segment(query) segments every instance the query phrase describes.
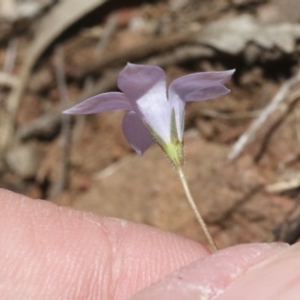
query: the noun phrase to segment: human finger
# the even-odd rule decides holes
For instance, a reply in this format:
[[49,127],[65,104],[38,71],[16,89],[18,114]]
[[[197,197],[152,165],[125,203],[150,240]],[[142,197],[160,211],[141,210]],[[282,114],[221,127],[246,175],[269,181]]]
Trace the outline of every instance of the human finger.
[[0,289],[1,299],[41,299],[45,300],[60,299],[125,299],[146,286],[156,281],[174,270],[201,258],[206,257],[209,253],[204,247],[197,243],[164,231],[147,226],[110,218],[104,218],[93,214],[55,205],[45,201],[35,200],[4,190],[0,190]]
[[[192,263],[188,266],[182,268],[176,271],[141,291],[131,298],[131,300],[140,300],[161,299],[168,300],[223,299],[222,293],[226,299],[274,299],[272,298],[253,297],[254,284],[248,286],[246,281],[240,289],[239,281],[243,279],[254,266],[263,265],[263,262],[276,257],[290,248],[285,244],[277,244],[250,244],[240,245],[222,250],[218,252]],[[239,294],[232,293],[226,298],[227,292],[235,282],[239,293]],[[261,285],[269,279],[265,277],[259,278]]]

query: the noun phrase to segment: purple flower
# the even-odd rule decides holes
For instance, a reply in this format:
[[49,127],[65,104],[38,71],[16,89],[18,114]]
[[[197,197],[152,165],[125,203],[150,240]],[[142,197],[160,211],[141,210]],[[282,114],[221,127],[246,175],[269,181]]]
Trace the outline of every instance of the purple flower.
[[184,126],[184,107],[187,101],[196,101],[205,100],[227,94],[230,90],[223,85],[230,79],[235,70],[215,72],[204,72],[192,74],[178,78],[171,83],[167,93],[165,72],[159,67],[148,65],[137,65],[128,63],[126,67],[120,72],[118,79],[118,87],[123,92],[112,92],[100,94],[86,100],[63,112],[67,114],[89,114],[113,110],[126,110],[122,125],[124,134],[126,138],[134,150],[141,156],[155,140],[167,154],[176,167],[182,164],[182,146]]

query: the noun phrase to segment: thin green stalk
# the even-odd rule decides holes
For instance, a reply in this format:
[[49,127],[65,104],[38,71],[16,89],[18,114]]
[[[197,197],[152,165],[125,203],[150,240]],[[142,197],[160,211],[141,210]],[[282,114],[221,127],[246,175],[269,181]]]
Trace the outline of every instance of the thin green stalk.
[[218,251],[218,248],[209,231],[206,225],[206,224],[197,208],[194,200],[192,196],[189,188],[187,182],[184,172],[182,168],[176,168],[177,170],[182,184],[187,198],[189,203],[193,210],[199,223],[202,228],[207,239],[211,247],[214,252]]

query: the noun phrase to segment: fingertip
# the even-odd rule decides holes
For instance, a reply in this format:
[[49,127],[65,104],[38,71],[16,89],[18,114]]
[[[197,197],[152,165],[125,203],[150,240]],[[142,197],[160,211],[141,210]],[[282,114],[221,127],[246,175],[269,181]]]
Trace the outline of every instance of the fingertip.
[[[248,245],[240,245],[222,250],[195,262],[186,267],[174,272],[170,275],[155,283],[134,296],[130,300],[148,300],[153,299],[176,300],[212,299],[224,293],[225,290],[252,267],[270,257],[282,251],[288,246],[284,244],[250,244]],[[242,299],[233,297],[227,299]]]
[[238,299],[250,300],[254,299],[277,300],[293,300],[299,298],[300,290],[299,279],[300,255],[300,242],[289,247],[287,246],[282,248],[282,250],[269,257],[263,261],[250,268],[248,272],[231,285],[219,299],[225,300]]

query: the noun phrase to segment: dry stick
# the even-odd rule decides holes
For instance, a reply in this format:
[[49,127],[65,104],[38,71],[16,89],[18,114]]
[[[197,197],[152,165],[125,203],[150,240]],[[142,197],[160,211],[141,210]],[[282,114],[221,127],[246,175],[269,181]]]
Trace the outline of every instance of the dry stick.
[[218,251],[218,248],[208,229],[206,224],[199,211],[192,196],[188,186],[186,178],[184,172],[182,168],[177,168],[178,173],[183,187],[189,203],[191,207],[194,212],[199,223],[202,228],[207,239],[211,247],[214,252]]
[[[45,114],[19,129],[17,133],[18,137],[24,140],[35,137],[54,135],[52,134],[56,132],[56,128],[61,124],[61,111]],[[116,84],[117,78],[120,70],[111,70],[104,73],[100,80],[96,83],[89,83],[88,86],[84,87],[81,95],[77,99],[74,103],[78,103],[97,94],[106,92],[114,88]],[[78,135],[75,131],[77,130],[74,129],[74,140],[78,140]],[[82,116],[78,116],[77,121],[86,118],[83,114]],[[1,81],[1,72],[0,74],[0,83]]]
[[11,74],[14,68],[16,60],[18,44],[18,41],[15,39],[11,40],[10,39],[9,43],[5,58],[5,60],[3,68],[3,72]]
[[[269,184],[265,186],[265,190],[270,193],[280,193],[298,188],[299,188],[300,184],[300,178],[299,174],[295,174],[292,178],[280,181],[275,183]],[[288,98],[287,103],[281,110],[281,115],[280,119],[283,119],[285,114],[286,116],[292,108],[294,104],[298,102],[300,99],[300,92],[298,89],[296,92],[292,93],[291,94]],[[286,163],[290,163],[295,160],[299,157],[299,151],[295,152],[297,153],[290,154],[281,162],[280,162],[279,166],[282,170],[285,169],[285,165]],[[299,135],[298,130],[296,130],[296,135],[299,143]],[[297,110],[293,111],[297,113]],[[298,117],[296,113],[296,118]]]
[[[75,125],[73,129],[72,130],[72,142],[75,144],[80,141],[80,137],[82,136],[87,115],[80,115],[78,116],[77,116]],[[83,90],[81,94],[76,102],[77,103],[81,102],[81,101],[91,97],[92,96],[93,96],[98,93],[90,94],[94,86],[94,82],[92,78],[93,77],[87,77],[84,82],[83,89],[81,90]]]
[[[16,40],[11,40],[9,43],[5,58],[5,61],[2,70],[3,72],[0,73],[0,84],[5,86],[9,86],[13,90],[17,89],[19,84],[19,80],[11,74],[15,65],[17,52],[17,48],[18,44]],[[7,144],[11,141],[12,137],[13,126],[9,119],[7,112],[4,105],[3,106],[0,113],[0,137],[1,135],[0,145],[0,160],[3,154],[2,151],[1,146]],[[0,103],[3,104],[4,94],[0,90]]]
[[165,51],[156,55],[153,55],[149,58],[141,62],[145,64],[158,65],[164,67],[174,64],[182,63],[188,60],[194,60],[204,58],[208,58],[212,57],[216,54],[214,49],[208,46],[203,45],[199,44],[182,44],[184,45],[179,45],[171,49],[171,51]]
[[251,124],[249,128],[238,140],[233,146],[231,151],[228,156],[228,160],[233,160],[237,158],[241,153],[247,144],[248,144],[254,139],[257,132],[266,121],[271,114],[278,108],[279,104],[283,102],[294,84],[300,81],[300,69],[296,75],[287,81],[282,85],[277,93],[268,106],[264,109],[262,111],[259,117]]
[[[64,114],[61,115],[62,129],[61,135],[62,149],[62,161],[61,168],[60,177],[57,183],[53,189],[50,196],[54,197],[54,196],[58,195],[66,188],[67,182],[68,163],[70,139],[70,115]],[[69,105],[70,101],[69,101],[67,89],[66,85],[65,72],[63,52],[62,48],[58,47],[56,50],[55,61],[55,70],[57,82],[60,98],[62,110],[66,109]]]
[[296,178],[293,178],[289,180],[286,180],[278,182],[265,186],[265,190],[270,193],[280,193],[295,189],[299,188],[300,184],[300,179],[298,175]]
[[[7,100],[7,110],[6,114],[0,117],[0,157],[1,157],[9,145],[11,137],[14,132],[14,124],[15,118],[20,102],[22,96],[25,90],[32,69],[41,55],[52,42],[66,29],[75,22],[85,15],[106,2],[108,0],[91,0],[87,1],[75,0],[66,0],[57,4],[41,21],[37,27],[37,31],[35,38],[29,46],[26,52],[26,58],[22,64],[19,76],[19,84],[13,88]],[[54,23],[53,20],[57,20]]]
[[138,46],[133,49],[129,49],[125,51],[121,50],[109,53],[99,57],[94,61],[92,61],[88,64],[79,70],[76,75],[79,78],[84,78],[88,74],[113,65],[114,66],[123,64],[129,61],[135,61],[144,58],[153,54],[172,49],[180,45],[194,42],[195,37],[195,33],[188,32],[190,33],[182,33],[176,34],[169,36],[164,36],[157,38],[149,39],[139,46]]
[[17,77],[6,72],[4,72],[0,71],[0,86],[3,87],[13,88],[17,86],[19,82],[18,78]]
[[202,116],[207,117],[220,119],[227,120],[236,120],[243,119],[254,118],[259,116],[261,112],[261,110],[245,111],[235,112],[225,113],[214,110],[207,109],[203,109],[200,113]]
[[[300,113],[299,109],[296,109],[294,112],[295,117],[296,119],[296,123],[299,124],[300,118]],[[295,131],[298,142],[299,144],[300,142],[300,132],[297,125],[296,127],[295,125]]]
[[46,113],[39,117],[35,119],[31,122],[22,126],[22,127],[18,129],[17,133],[17,137],[22,140],[25,140],[33,138],[42,138],[40,137],[46,138],[44,137],[49,138],[55,135],[59,128],[61,124],[61,112],[53,112],[49,113]]
[[[1,72],[0,70],[0,85],[5,86],[7,86],[11,88],[15,87],[18,83],[18,79],[13,75],[12,74],[13,69],[15,65],[17,52],[17,48],[18,44],[17,40],[14,39],[9,41],[9,44],[6,52],[4,64],[2,70]],[[2,93],[0,93],[0,103],[2,99]]]
[[116,14],[112,14],[109,18],[105,25],[103,34],[101,36],[97,45],[95,49],[95,53],[94,54],[95,58],[99,57],[103,53],[106,48],[109,41],[113,35],[116,30],[117,26],[117,20],[118,22],[117,16]]

